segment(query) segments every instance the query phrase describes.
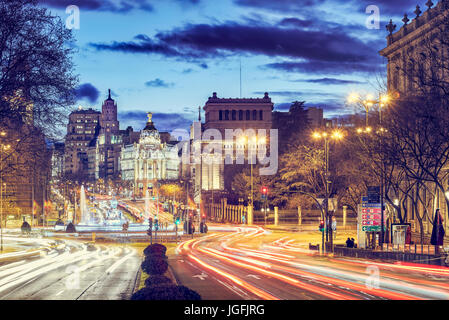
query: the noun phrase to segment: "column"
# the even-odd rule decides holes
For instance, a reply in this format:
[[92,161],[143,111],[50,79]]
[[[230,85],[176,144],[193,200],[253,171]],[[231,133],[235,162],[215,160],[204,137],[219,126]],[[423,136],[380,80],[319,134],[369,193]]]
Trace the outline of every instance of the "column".
[[343,206],[343,227],[346,227],[347,217],[347,206]]
[[301,206],[298,206],[298,214],[297,212],[298,216],[298,225],[302,225],[302,210]]
[[247,223],[249,226],[253,225],[253,208],[250,204],[247,208],[247,214],[248,212],[247,217],[248,219]]
[[279,215],[278,212],[279,211],[277,206],[275,207],[274,208],[274,225],[277,226],[278,224],[279,217],[277,216]]

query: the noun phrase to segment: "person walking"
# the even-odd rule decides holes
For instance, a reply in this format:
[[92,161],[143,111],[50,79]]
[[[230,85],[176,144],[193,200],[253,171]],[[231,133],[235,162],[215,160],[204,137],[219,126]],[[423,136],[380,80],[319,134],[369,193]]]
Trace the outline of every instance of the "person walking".
[[347,248],[351,248],[351,243],[352,243],[350,238],[348,237],[346,241]]
[[437,209],[435,213],[432,232],[431,237],[431,244],[436,246],[436,253],[438,253],[440,248],[440,246],[442,246],[444,242],[444,238],[445,232],[443,224],[443,219],[439,209]]

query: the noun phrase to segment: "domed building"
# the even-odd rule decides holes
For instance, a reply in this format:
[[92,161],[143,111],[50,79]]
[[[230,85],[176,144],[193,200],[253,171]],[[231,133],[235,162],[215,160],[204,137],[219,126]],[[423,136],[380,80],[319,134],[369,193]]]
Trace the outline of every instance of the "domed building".
[[139,141],[133,144],[125,145],[122,149],[120,157],[120,167],[122,180],[128,181],[132,181],[134,192],[136,196],[140,196],[144,195],[146,188],[154,186],[157,181],[177,180],[179,176],[179,163],[177,141],[173,141],[163,142],[160,134],[156,128],[152,120],[152,113],[148,112],[148,121],[145,128],[141,132]]

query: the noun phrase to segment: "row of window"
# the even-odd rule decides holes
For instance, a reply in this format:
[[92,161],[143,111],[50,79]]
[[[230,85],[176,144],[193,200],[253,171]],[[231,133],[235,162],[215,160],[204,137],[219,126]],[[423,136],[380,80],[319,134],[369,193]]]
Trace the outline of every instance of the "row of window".
[[219,120],[263,120],[263,111],[261,110],[260,109],[258,113],[256,109],[251,111],[246,109],[245,113],[242,109],[237,112],[236,110],[229,111],[231,110],[220,110],[219,113]]

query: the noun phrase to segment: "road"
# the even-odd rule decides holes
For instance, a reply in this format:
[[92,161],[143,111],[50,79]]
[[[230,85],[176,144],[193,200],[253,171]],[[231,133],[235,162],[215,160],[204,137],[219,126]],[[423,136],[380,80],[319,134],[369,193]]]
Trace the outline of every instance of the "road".
[[110,245],[96,245],[68,240],[33,239],[10,236],[5,240],[16,241],[28,241],[36,246],[35,248],[20,252],[15,252],[16,257],[0,255],[0,299],[5,300],[114,300],[129,299],[133,291],[137,272],[140,267],[141,259],[135,250],[126,246]]
[[309,251],[303,242],[291,237],[291,233],[270,233],[259,227],[248,227],[228,226],[230,232],[214,232],[203,238],[188,240],[177,247],[177,254],[170,259],[170,264],[178,281],[198,292],[205,299],[239,299],[250,300],[255,299],[280,300],[325,300],[329,299],[344,300],[375,300],[392,299],[409,300],[432,299],[449,299],[449,268],[441,268],[423,265],[386,263],[360,259],[338,258],[330,256],[321,256],[313,251]]

